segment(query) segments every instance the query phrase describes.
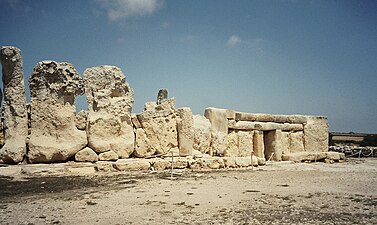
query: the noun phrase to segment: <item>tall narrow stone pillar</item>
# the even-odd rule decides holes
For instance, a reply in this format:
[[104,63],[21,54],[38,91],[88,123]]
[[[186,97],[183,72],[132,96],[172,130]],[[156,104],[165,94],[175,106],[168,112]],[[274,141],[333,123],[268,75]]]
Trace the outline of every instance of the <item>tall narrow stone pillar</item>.
[[253,150],[254,150],[253,154],[257,157],[261,158],[265,158],[264,151],[264,144],[263,135],[263,131],[260,131],[256,130],[255,132],[254,130],[253,143]]
[[9,46],[1,47],[1,53],[2,75],[4,94],[4,134],[5,144],[0,151],[0,161],[7,163],[17,163],[22,161],[26,153],[26,138],[28,134],[26,101],[25,88],[23,74],[23,63],[20,49]]
[[193,121],[193,117],[191,109],[187,107],[185,107],[177,109],[178,120],[177,118],[177,127],[178,139],[179,155],[182,156],[191,156],[193,151],[194,135]]
[[282,144],[283,146],[282,139],[282,131],[280,130],[276,130],[272,131],[267,131],[264,137],[265,150],[265,154],[266,160],[270,160],[269,159],[276,161],[281,161],[282,159]]

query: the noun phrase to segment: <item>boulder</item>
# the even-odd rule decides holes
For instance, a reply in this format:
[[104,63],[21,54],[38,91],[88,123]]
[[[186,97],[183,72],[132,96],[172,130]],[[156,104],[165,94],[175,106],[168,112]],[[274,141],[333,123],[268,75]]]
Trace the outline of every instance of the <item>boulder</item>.
[[135,137],[131,120],[131,112],[134,99],[133,91],[127,82],[124,74],[118,67],[112,66],[99,66],[97,67],[89,68],[84,71],[85,92],[88,100],[88,125],[87,129],[88,137],[88,144],[95,152],[99,153],[111,150],[115,152],[120,158],[127,158],[133,153]]
[[193,117],[192,113],[190,108],[186,107],[182,107],[184,108],[178,108],[176,112],[178,117],[177,122],[178,144],[178,145],[180,152],[180,156],[191,156],[193,151],[194,138]]
[[75,160],[79,162],[97,162],[98,160],[98,156],[91,148],[87,147],[86,147],[75,154]]
[[203,153],[207,153],[210,152],[211,136],[211,124],[209,120],[203,116],[199,115],[194,115],[193,118],[194,137],[194,141],[193,148]]
[[28,134],[28,121],[26,103],[26,98],[23,71],[23,63],[21,54],[21,50],[15,47],[5,46],[0,49],[0,56],[2,67],[2,76],[4,96],[3,108],[4,112],[4,124],[2,124],[3,142],[0,144],[4,144],[0,150],[0,161],[7,163],[18,163],[22,161],[26,153],[26,138]]
[[140,122],[141,126],[144,131],[149,142],[149,148],[156,150],[156,154],[165,154],[169,152],[169,150],[178,146],[177,131],[177,123],[175,109],[175,99],[170,99],[162,102],[158,105],[154,102],[145,104],[145,108],[143,112],[137,115],[137,117]]
[[75,107],[75,97],[83,93],[82,82],[78,73],[72,64],[66,63],[60,63],[52,61],[44,61],[37,64],[33,70],[29,80],[30,94],[31,118],[31,131],[29,143],[28,160],[33,163],[42,162],[62,162],[73,156],[87,145],[87,139],[86,132],[77,129],[75,121],[76,108]]
[[118,160],[119,156],[113,151],[105,151],[107,152],[103,152],[98,155],[98,159],[101,161],[114,161]]

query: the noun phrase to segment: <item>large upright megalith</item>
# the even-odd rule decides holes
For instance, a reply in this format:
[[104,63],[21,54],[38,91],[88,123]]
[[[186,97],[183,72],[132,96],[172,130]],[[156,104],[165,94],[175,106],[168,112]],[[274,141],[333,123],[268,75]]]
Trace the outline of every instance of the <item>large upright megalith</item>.
[[31,107],[31,132],[30,136],[28,158],[30,162],[55,162],[64,161],[72,157],[79,151],[85,147],[87,143],[87,139],[86,132],[77,129],[75,121],[75,115],[76,111],[75,104],[75,97],[83,93],[82,81],[78,73],[72,64],[64,62],[60,63],[52,61],[44,61],[37,64],[33,70],[29,80],[29,84],[31,97],[30,103]]
[[88,123],[87,129],[88,137],[88,146],[98,153],[112,151],[116,153],[119,158],[127,158],[133,153],[135,137],[131,120],[131,112],[134,99],[133,91],[127,82],[124,74],[118,67],[112,66],[100,66],[86,69],[83,76],[84,80],[89,112],[87,117]]
[[8,163],[17,163],[22,161],[26,151],[26,138],[28,134],[26,101],[25,88],[23,74],[23,63],[20,49],[9,46],[3,46],[1,50],[2,77],[4,93],[4,130],[3,128],[5,144],[0,151],[0,161]]

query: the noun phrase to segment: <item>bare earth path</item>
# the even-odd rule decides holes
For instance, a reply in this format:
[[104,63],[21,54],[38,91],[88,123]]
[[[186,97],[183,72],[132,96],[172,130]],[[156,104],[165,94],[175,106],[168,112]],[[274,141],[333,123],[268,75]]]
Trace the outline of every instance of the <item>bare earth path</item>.
[[[0,224],[168,224],[377,224],[377,159],[367,159],[361,160],[352,159],[348,162],[335,164],[314,163],[308,164],[276,163],[254,169],[209,171],[183,171],[173,180],[168,179],[169,174],[165,173],[144,174],[140,173],[98,172],[79,177],[73,173],[60,173],[45,175],[15,174],[11,176],[0,176]],[[9,168],[0,170],[0,174],[9,175]]]

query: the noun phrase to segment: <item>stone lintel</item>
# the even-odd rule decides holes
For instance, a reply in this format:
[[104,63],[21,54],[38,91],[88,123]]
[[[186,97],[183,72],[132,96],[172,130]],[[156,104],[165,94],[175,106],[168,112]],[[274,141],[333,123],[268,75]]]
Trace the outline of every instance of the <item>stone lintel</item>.
[[237,121],[239,122],[229,124],[229,129],[232,130],[254,130],[269,131],[273,130],[292,131],[302,131],[303,129],[303,125],[301,124],[297,124],[283,123],[285,124],[270,122],[259,122],[241,121]]

